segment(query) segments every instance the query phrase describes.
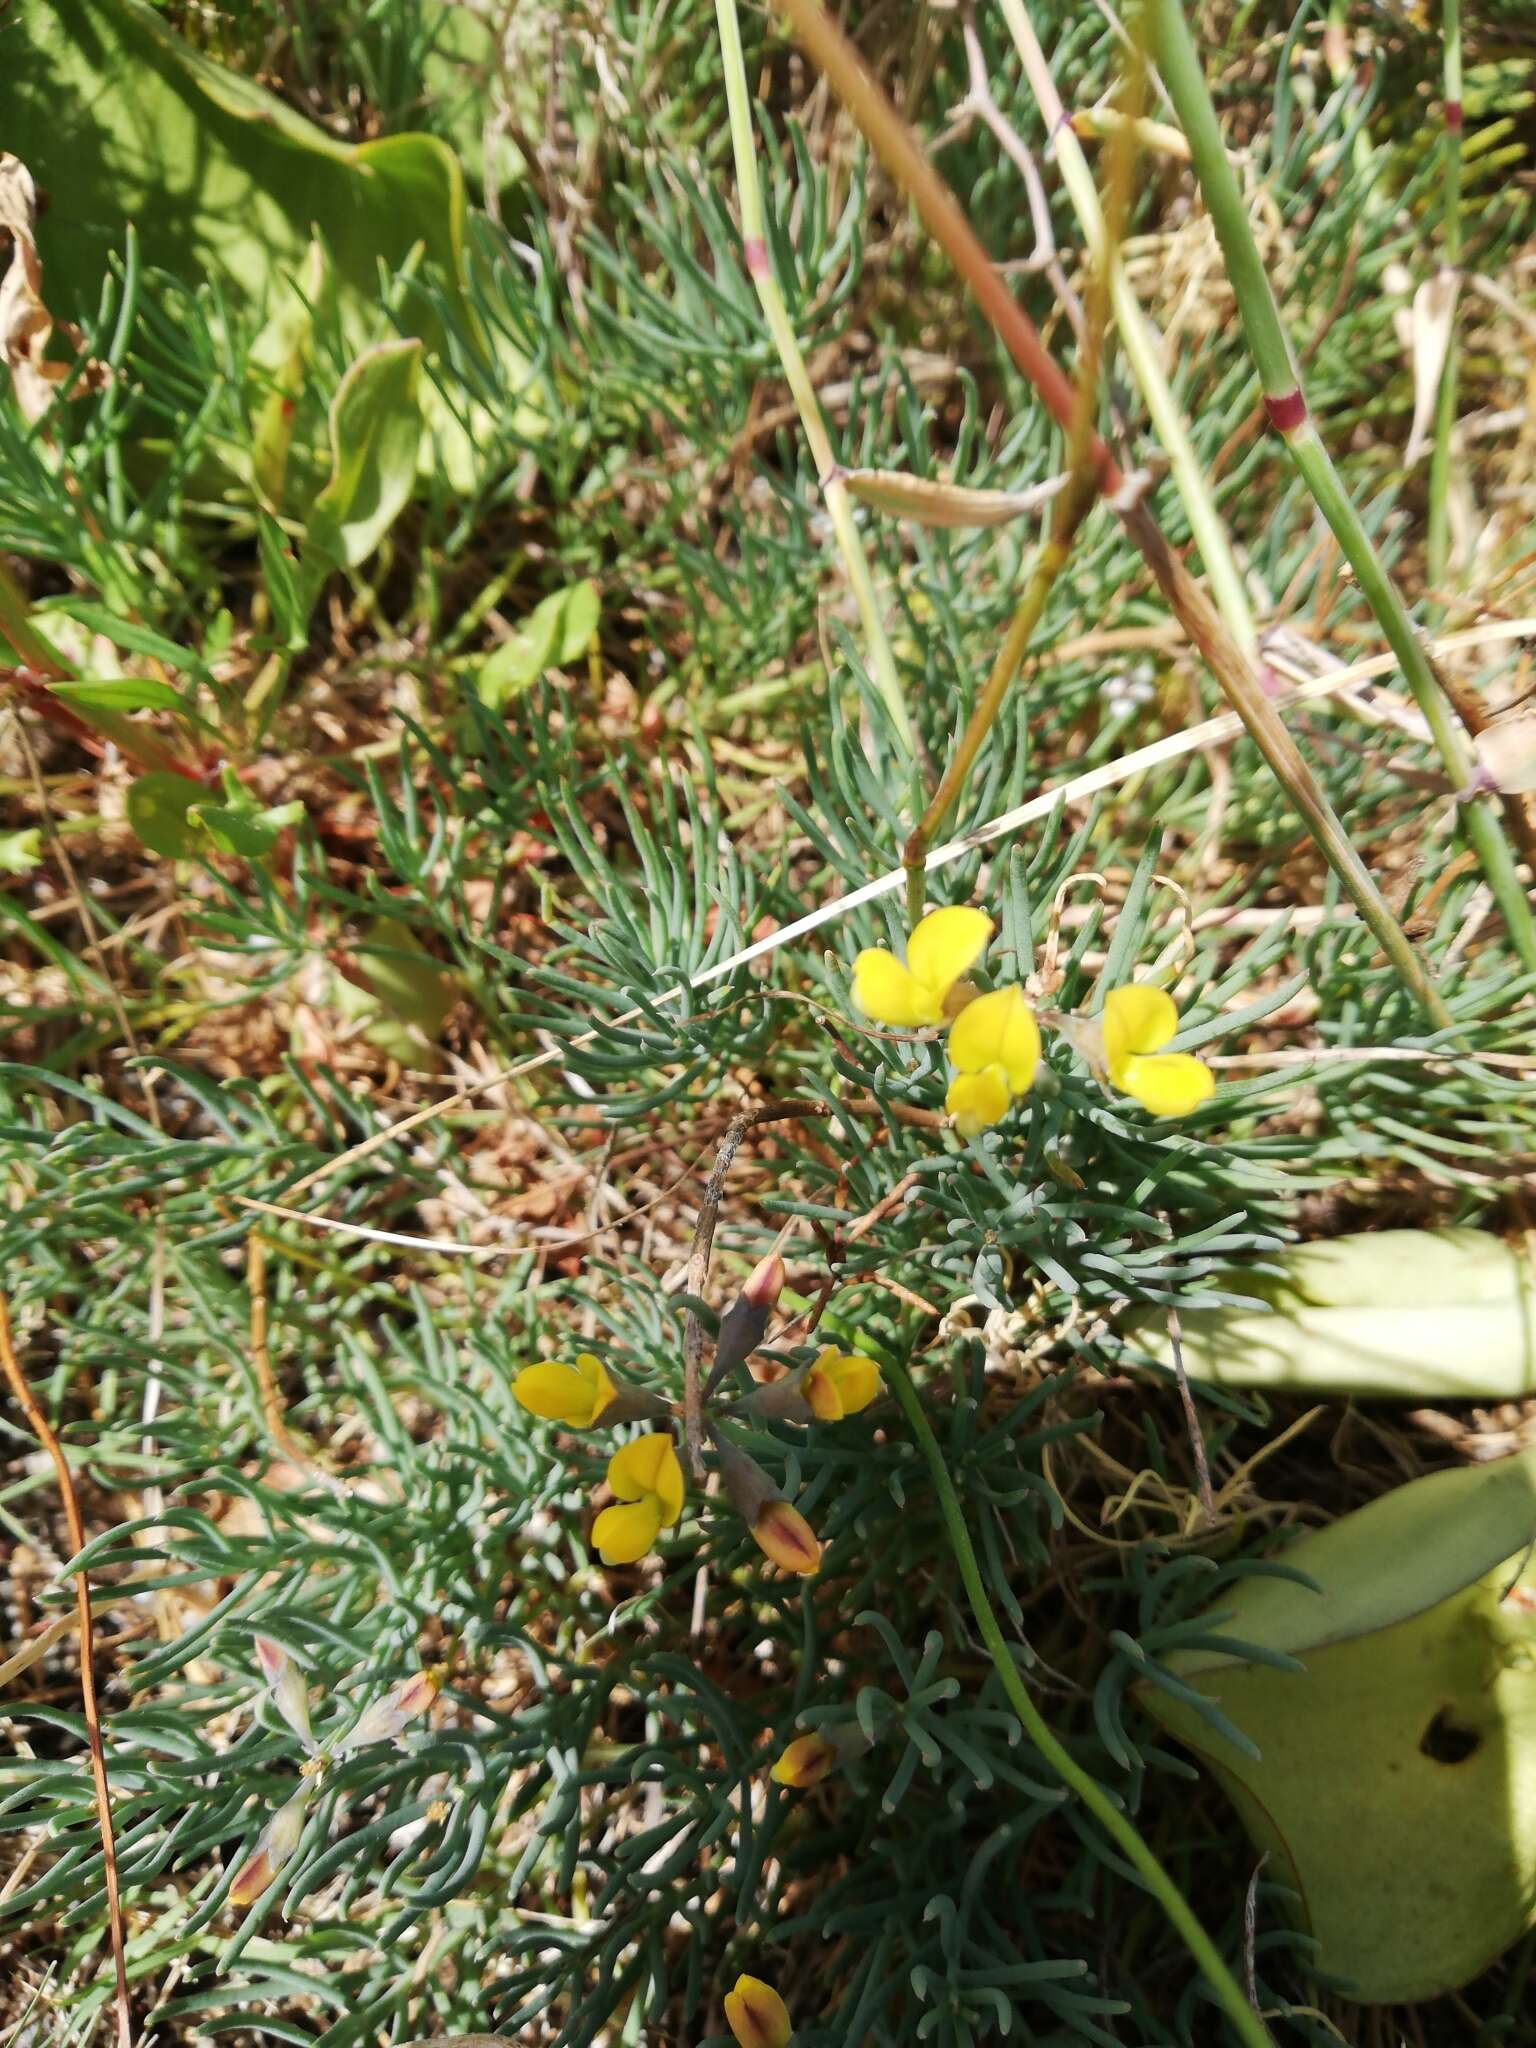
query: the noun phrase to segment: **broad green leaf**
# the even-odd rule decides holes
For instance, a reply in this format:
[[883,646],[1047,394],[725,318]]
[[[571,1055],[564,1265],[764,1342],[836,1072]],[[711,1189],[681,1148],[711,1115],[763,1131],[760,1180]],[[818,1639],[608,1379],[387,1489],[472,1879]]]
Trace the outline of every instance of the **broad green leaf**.
[[191,815],[195,807],[205,802],[209,793],[203,785],[171,772],[155,772],[139,778],[129,785],[126,797],[126,813],[131,828],[148,850],[169,858],[184,857],[196,851],[200,836],[197,820]]
[[360,963],[379,1000],[398,1017],[430,1038],[436,1038],[459,996],[457,979],[430,955],[407,926],[393,920],[381,919],[371,927],[366,948],[360,949]]
[[585,654],[598,627],[600,616],[600,598],[596,584],[590,579],[584,579],[553,599],[544,601],[558,605],[559,629],[555,655],[556,665],[563,666],[575,661]]
[[180,713],[185,709],[180,695],[170,686],[152,679],[124,677],[101,679],[86,679],[49,685],[50,694],[83,711],[157,709]]
[[309,244],[299,274],[285,289],[279,284],[276,305],[252,343],[248,361],[264,386],[252,414],[250,459],[252,480],[264,506],[281,511],[285,499],[290,454],[301,401],[305,393],[316,312],[325,298],[329,272],[324,247],[317,241]]
[[1250,1578],[1224,1596],[1211,1628],[1256,1646],[1302,1656],[1300,1674],[1202,1650],[1169,1658],[1172,1674],[1210,1696],[1261,1752],[1255,1762],[1217,1732],[1196,1707],[1147,1681],[1138,1691],[1146,1710],[1205,1759],[1225,1785],[1256,1844],[1274,1855],[1297,1887],[1323,1972],[1348,1980],[1354,1996],[1371,2003],[1425,1999],[1470,1980],[1536,1920],[1536,1610],[1529,1544],[1536,1533],[1536,1449],[1499,1464],[1435,1474],[1401,1488],[1284,1551],[1284,1561],[1317,1581],[1319,1592],[1280,1580]]
[[40,828],[25,828],[14,832],[0,834],[0,873],[19,875],[29,873],[39,865],[43,858],[42,834]]
[[[1530,1261],[1487,1232],[1460,1229],[1437,1232],[1395,1231],[1362,1234],[1301,1246],[1269,1262],[1279,1271],[1216,1275],[1223,1291],[1254,1296],[1255,1307],[1180,1311],[1181,1353],[1190,1377],[1226,1386],[1417,1400],[1519,1399],[1536,1391],[1536,1272]],[[1122,1329],[1142,1349],[1171,1364],[1172,1350],[1165,1317],[1147,1310],[1127,1318]]]
[[297,274],[316,231],[332,254],[343,317],[356,345],[375,316],[380,261],[393,270],[419,242],[462,312],[463,179],[454,152],[434,137],[407,133],[353,146],[339,142],[259,86],[198,54],[143,0],[58,0],[10,9],[0,19],[0,74],[6,81],[6,146],[22,158],[51,199],[39,226],[39,244],[57,310],[79,317],[95,312],[109,257],[122,246],[126,222],[135,222],[144,262],[190,281],[214,280],[233,303],[262,304],[277,273]]
[[595,583],[588,578],[541,601],[508,640],[495,649],[482,668],[476,686],[480,701],[492,710],[501,710],[535,684],[547,667],[568,665],[585,652],[598,626],[601,600]]
[[316,581],[332,566],[356,567],[371,554],[410,497],[415,482],[421,423],[418,389],[422,346],[419,341],[399,340],[377,344],[351,364],[338,389],[329,414],[333,472],[309,512],[305,577]]
[[284,828],[298,822],[304,815],[303,803],[293,802],[266,810],[247,809],[228,805],[199,804],[190,815],[220,851],[248,859],[259,859],[270,851]]
[[559,614],[548,609],[548,600],[527,617],[513,635],[494,650],[481,669],[476,688],[481,702],[492,710],[501,710],[527,691],[555,661],[559,630]]
[[461,992],[458,979],[431,956],[407,926],[393,919],[378,919],[370,926],[356,960],[369,985],[366,989],[339,974],[334,981],[334,1000],[343,1015],[361,1024],[368,1039],[406,1065],[436,1059],[436,1041]]
[[[0,12],[0,77],[5,83],[6,142],[50,193],[38,238],[56,314],[89,317],[99,307],[103,278],[132,221],[143,262],[194,285],[211,284],[223,303],[263,320],[254,351],[253,443],[225,446],[222,461],[262,502],[298,511],[291,472],[293,376],[302,402],[311,402],[305,333],[321,254],[325,318],[355,355],[388,326],[380,307],[379,275],[419,262],[433,291],[404,295],[397,316],[434,349],[447,340],[432,302],[446,302],[454,332],[482,351],[501,392],[525,394],[515,413],[516,432],[532,436],[546,423],[527,359],[498,327],[482,328],[466,286],[464,179],[455,152],[434,135],[402,133],[355,145],[338,142],[264,89],[198,54],[143,0],[33,0]],[[429,379],[417,461],[466,491],[478,476],[477,444],[492,428],[493,414],[477,400],[458,418]]]

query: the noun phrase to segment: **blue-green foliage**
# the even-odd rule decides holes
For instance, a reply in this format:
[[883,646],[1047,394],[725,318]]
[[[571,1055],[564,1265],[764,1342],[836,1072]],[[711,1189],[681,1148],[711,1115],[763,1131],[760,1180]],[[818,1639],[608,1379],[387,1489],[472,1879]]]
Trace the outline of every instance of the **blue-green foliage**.
[[[1106,1095],[1057,1037],[1026,1107],[972,1147],[901,1113],[943,1103],[939,1049],[870,1034],[848,1017],[853,952],[901,937],[895,896],[678,999],[755,934],[893,866],[920,805],[845,616],[810,464],[782,397],[728,207],[708,6],[607,10],[662,115],[617,114],[598,140],[609,182],[573,256],[532,183],[473,233],[470,302],[529,362],[543,421],[507,401],[472,334],[455,332],[434,372],[454,409],[489,408],[467,493],[435,480],[358,603],[416,689],[391,751],[328,764],[375,830],[372,866],[341,866],[309,829],[285,868],[199,869],[190,926],[219,973],[183,980],[106,898],[96,924],[129,973],[130,1060],[95,957],[6,905],[40,989],[8,1014],[24,1041],[4,1074],[4,1270],[26,1363],[90,1494],[111,1767],[133,1968],[165,2027],[336,2047],[478,2028],[555,2045],[704,2040],[740,1967],[781,1984],[805,2048],[1218,2042],[1221,2024],[1153,1905],[1024,1741],[973,1630],[922,1463],[888,1404],[834,1427],[760,1426],[744,1438],[818,1530],[825,1562],[808,1584],[771,1575],[722,1503],[697,1497],[652,1571],[605,1571],[588,1534],[612,1433],[572,1439],[531,1421],[509,1391],[516,1366],[584,1343],[643,1385],[680,1394],[686,1237],[713,1146],[745,1092],[806,1107],[745,1152],[721,1221],[715,1302],[790,1218],[796,1304],[837,1273],[821,1334],[913,1361],[1021,1668],[1078,1757],[1126,1799],[1235,1959],[1251,1870],[1225,1809],[1135,1713],[1128,1691],[1298,1515],[1309,1478],[1293,1460],[1264,1468],[1208,1543],[1192,1523],[1193,1461],[1176,1392],[1112,1339],[1124,1303],[1211,1302],[1210,1275],[1282,1245],[1309,1201],[1392,1180],[1468,1219],[1486,1215],[1532,1150],[1530,1092],[1470,1054],[1519,1048],[1513,973],[1495,933],[1460,947],[1476,881],[1463,873],[1415,900],[1462,1037],[1444,1064],[1254,1068],[1171,1126]],[[1422,1019],[1337,898],[1246,742],[1218,796],[1198,754],[964,857],[934,884],[941,901],[983,900],[1000,922],[985,972],[999,981],[1054,969],[1049,1006],[1090,1010],[1108,984],[1177,961],[1185,1048],[1228,1049],[1306,999],[1328,1049],[1424,1044]],[[131,252],[105,292],[97,342],[125,375],[71,411],[58,460],[0,404],[1,544],[199,645],[218,607],[250,609],[256,508],[222,457],[249,432],[249,334],[205,293],[136,273]],[[978,332],[866,163],[764,109],[775,261],[808,353],[837,357],[843,459],[1011,487],[1059,468],[1058,435]],[[565,1149],[612,1139],[619,1204],[481,1259],[304,1229],[254,1210],[395,1120],[397,1101],[298,1051],[236,1075],[185,1049],[187,1036],[369,948],[387,916],[451,969],[494,1061],[556,1056],[501,1094],[420,1125],[298,1199],[338,1220],[416,1238],[455,1236],[445,1186],[497,1202],[479,1138],[530,1115]],[[1295,84],[1280,63],[1263,156],[1316,401],[1340,434],[1408,405],[1379,275],[1412,250],[1433,174],[1374,85]],[[1031,667],[951,820],[955,834],[1202,711],[1204,681],[1152,639],[1145,650],[1069,652]],[[927,534],[864,519],[916,722],[942,758],[1016,600],[1034,529]],[[1220,493],[1256,582],[1318,639],[1363,619],[1320,551],[1307,504],[1248,420],[1257,382],[1230,333],[1212,332],[1176,374],[1203,461],[1232,444]],[[102,1942],[101,1856],[72,1690],[10,1705],[34,1752],[0,1761],[0,1825],[41,1847],[3,1910],[72,1966]],[[241,1916],[227,1884],[302,1762],[256,1676],[258,1630],[303,1667],[321,1741],[424,1660],[445,1672],[433,1718],[330,1766],[275,1891]],[[474,696],[486,584],[510,618],[587,573],[603,590],[602,658],[662,713],[660,742],[610,719],[578,673],[494,716]],[[1423,797],[1391,771],[1421,750],[1319,708],[1300,734],[1361,845],[1397,865]],[[1096,512],[1048,606],[1042,648],[1163,618],[1116,524]],[[1287,2042],[1332,2040],[1275,1874],[1256,1879],[1255,1985]],[[1018,179],[978,128],[941,159],[999,255],[1021,232]],[[795,1731],[853,1720],[870,1746],[813,1793],[783,1792],[766,1769]],[[1069,100],[1104,91],[1114,42],[1096,9],[1056,9],[1055,58]],[[1214,1394],[1200,1405],[1210,1463],[1226,1479],[1290,1416]],[[385,35],[372,10],[365,66],[392,119],[410,106],[421,22]],[[1038,124],[989,10],[980,24],[1001,107],[1038,148]],[[1399,477],[1367,449],[1351,472],[1380,533],[1400,542]],[[346,691],[317,636],[273,743],[329,751],[306,724],[305,674]],[[937,14],[925,113],[964,91],[960,44]],[[268,1367],[253,1342],[246,1245],[265,1239]],[[580,134],[600,87],[572,36],[562,87]],[[26,1474],[3,1497],[9,1530],[36,1541],[38,1485]],[[311,22],[297,72],[312,87],[342,59]],[[783,81],[787,47],[760,21],[753,56]],[[1177,494],[1158,478],[1155,509],[1182,541]],[[87,2014],[107,1995],[88,1970],[68,1995]]]

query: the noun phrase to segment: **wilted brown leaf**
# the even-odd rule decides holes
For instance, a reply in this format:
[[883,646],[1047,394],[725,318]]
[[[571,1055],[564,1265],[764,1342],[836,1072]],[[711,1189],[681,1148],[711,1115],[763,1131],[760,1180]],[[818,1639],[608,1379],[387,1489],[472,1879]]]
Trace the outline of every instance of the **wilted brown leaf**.
[[1415,290],[1409,317],[1409,342],[1415,397],[1409,440],[1404,455],[1405,466],[1412,468],[1428,445],[1435,404],[1448,349],[1460,279],[1453,270],[1442,268]]
[[[0,239],[8,238],[12,250],[9,265],[0,283],[0,359],[10,371],[19,407],[29,423],[37,422],[52,405],[58,386],[73,376],[76,391],[99,388],[110,375],[109,367],[91,358],[80,360],[85,341],[79,329],[69,322],[55,323],[42,297],[42,269],[35,240],[36,192],[31,174],[17,156],[0,151]],[[50,360],[45,351],[56,329],[76,350],[76,362]]]

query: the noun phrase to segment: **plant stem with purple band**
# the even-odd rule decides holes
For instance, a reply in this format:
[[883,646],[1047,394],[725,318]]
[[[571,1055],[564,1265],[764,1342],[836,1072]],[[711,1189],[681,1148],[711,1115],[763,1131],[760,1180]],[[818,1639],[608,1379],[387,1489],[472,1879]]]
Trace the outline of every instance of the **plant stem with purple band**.
[[[1097,483],[1146,562],[1171,609],[1250,734],[1395,971],[1439,1029],[1455,1028],[1451,1014],[1255,673],[1199,586],[1194,582],[1097,434],[1091,436],[1087,452]],[[1074,408],[1074,391],[991,261],[946,182],[931,165],[853,48],[817,0],[778,0],[799,38],[966,283],[984,316],[1059,425],[1070,434]]]
[[[1252,230],[1180,0],[1144,0],[1151,49],[1190,146],[1193,166],[1220,243],[1250,349],[1260,376],[1268,415],[1337,541],[1398,663],[1456,791],[1469,790],[1475,781],[1475,762],[1421,639],[1311,421],[1297,365]],[[1536,925],[1499,812],[1485,793],[1468,796],[1464,808],[1465,827],[1517,955],[1527,969],[1536,969]]]

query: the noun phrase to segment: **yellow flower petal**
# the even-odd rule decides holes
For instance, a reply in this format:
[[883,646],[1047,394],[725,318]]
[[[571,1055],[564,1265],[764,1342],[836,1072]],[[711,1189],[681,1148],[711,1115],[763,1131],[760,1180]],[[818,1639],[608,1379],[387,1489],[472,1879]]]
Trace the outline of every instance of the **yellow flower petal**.
[[621,1501],[637,1502],[654,1496],[661,1523],[675,1523],[681,1512],[684,1494],[683,1478],[670,1435],[656,1431],[639,1437],[620,1447],[609,1461],[607,1476],[609,1486]]
[[735,1988],[724,1999],[725,2018],[740,2048],[788,2048],[792,2030],[790,2018],[784,2002],[772,1988],[761,1980],[744,1973],[738,1977]]
[[[823,1360],[818,1360],[810,1369],[801,1385],[800,1391],[816,1419],[825,1422],[834,1422],[843,1418],[845,1410],[837,1382],[825,1368]],[[824,1359],[836,1354],[822,1354]]]
[[1123,1062],[1116,1084],[1158,1117],[1185,1116],[1210,1098],[1216,1086],[1213,1071],[1202,1061],[1189,1054],[1158,1054],[1132,1057]]
[[753,1537],[768,1558],[789,1572],[806,1577],[818,1570],[821,1559],[821,1546],[804,1517],[783,1500],[771,1500],[763,1507],[752,1527]]
[[1166,991],[1139,984],[1129,984],[1109,991],[1104,1002],[1101,1023],[1106,1068],[1117,1086],[1121,1086],[1120,1069],[1131,1056],[1155,1053],[1175,1035],[1178,1021],[1176,1007]]
[[661,1438],[664,1449],[656,1472],[655,1491],[661,1507],[663,1525],[670,1525],[678,1522],[683,1509],[685,1490],[683,1471],[669,1435]]
[[593,1541],[604,1563],[612,1566],[634,1563],[650,1550],[662,1526],[661,1504],[653,1493],[642,1500],[606,1508],[597,1518],[593,1528]]
[[873,1401],[880,1391],[881,1383],[878,1369],[872,1360],[860,1354],[835,1354],[829,1359],[823,1356],[822,1369],[835,1385],[844,1415],[851,1415],[859,1412]]
[[949,1031],[948,1050],[950,1061],[963,1073],[976,1073],[998,1064],[1004,1069],[1010,1090],[1016,1095],[1026,1093],[1034,1080],[1041,1053],[1041,1038],[1034,1014],[1019,988],[1009,987],[976,998],[962,1010]]
[[[513,1385],[514,1396],[523,1407],[536,1416],[575,1428],[589,1427],[602,1407],[613,1397],[614,1388],[596,1359],[587,1354],[574,1366],[549,1360],[526,1367],[518,1373]],[[596,1379],[583,1369],[588,1365],[596,1369]]]
[[862,950],[855,959],[852,992],[855,1005],[869,1020],[895,1028],[910,1028],[942,1022],[942,1006],[888,950],[878,948]]
[[907,950],[908,969],[919,984],[937,997],[941,1017],[943,998],[951,986],[977,962],[991,935],[994,922],[983,912],[972,907],[957,906],[935,909],[922,918],[911,934]]
[[951,1082],[946,1095],[945,1107],[962,1137],[970,1138],[999,1121],[1007,1114],[1011,1099],[1005,1070],[999,1065],[992,1065],[977,1073],[958,1073]]
[[798,1737],[789,1744],[772,1766],[770,1775],[775,1782],[794,1789],[807,1789],[822,1781],[838,1762],[837,1747],[822,1736],[812,1733]]
[[616,1390],[599,1359],[592,1353],[579,1354],[575,1362],[575,1370],[590,1391],[591,1403],[591,1422],[595,1422],[610,1402],[615,1398]]

